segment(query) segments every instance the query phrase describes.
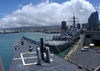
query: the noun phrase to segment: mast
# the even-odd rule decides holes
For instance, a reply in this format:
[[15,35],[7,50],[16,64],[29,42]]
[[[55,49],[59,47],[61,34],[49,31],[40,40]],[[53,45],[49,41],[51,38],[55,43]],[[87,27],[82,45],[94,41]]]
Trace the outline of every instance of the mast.
[[73,18],[69,18],[74,20],[72,21],[69,22],[73,22],[73,25],[75,28],[76,22],[80,22],[75,20],[75,19],[79,19],[75,17],[74,12],[73,14]]

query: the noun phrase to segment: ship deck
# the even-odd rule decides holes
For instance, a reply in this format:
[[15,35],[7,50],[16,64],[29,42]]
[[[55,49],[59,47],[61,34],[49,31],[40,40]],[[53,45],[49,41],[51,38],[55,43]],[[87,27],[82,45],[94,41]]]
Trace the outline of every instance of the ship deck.
[[66,43],[69,43],[69,41],[58,41],[53,40],[49,41],[45,41],[44,44],[46,44],[56,46],[62,45]]
[[[36,49],[37,45],[34,44],[29,41],[23,39],[18,41],[20,42],[17,44],[17,49],[14,53],[12,58],[11,63],[9,67],[9,71],[86,71],[84,69],[80,69],[75,65],[74,64],[59,57],[51,53],[50,52],[51,64],[48,66],[43,66],[37,65],[37,60]],[[29,48],[30,45],[33,49],[33,51],[32,52],[28,52]],[[25,42],[24,43],[24,45],[21,45],[21,41]]]
[[96,48],[92,49],[90,47],[89,51],[82,51],[82,47],[85,47],[83,46],[84,38],[85,37],[83,37],[80,43],[75,46],[77,46],[76,50],[72,52],[72,53],[68,59],[68,61],[72,62],[77,65],[79,65],[86,69],[91,70],[89,69],[96,68],[100,63],[100,48]]

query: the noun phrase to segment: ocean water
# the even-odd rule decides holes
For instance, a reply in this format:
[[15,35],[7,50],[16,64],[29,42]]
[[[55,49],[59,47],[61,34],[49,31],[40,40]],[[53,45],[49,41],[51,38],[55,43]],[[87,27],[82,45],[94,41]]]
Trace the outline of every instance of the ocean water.
[[43,37],[43,34],[44,33],[36,32],[27,32],[23,33],[16,33],[4,34],[0,34],[0,54],[2,61],[5,71],[8,71],[11,59],[14,51],[13,46],[15,42],[23,36],[25,36],[34,40],[39,41],[40,41],[41,36],[42,37],[45,39],[43,40],[47,40],[52,39],[53,35],[61,35],[59,34],[45,34],[45,37]]
[[58,53],[56,53],[56,55],[63,58],[73,47],[75,44],[72,44],[72,45],[62,51]]

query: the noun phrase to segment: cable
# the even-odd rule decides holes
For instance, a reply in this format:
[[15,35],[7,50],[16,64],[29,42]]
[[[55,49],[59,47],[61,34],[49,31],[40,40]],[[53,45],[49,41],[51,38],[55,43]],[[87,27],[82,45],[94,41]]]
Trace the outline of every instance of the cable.
[[33,63],[35,64],[29,64],[31,65],[27,66],[26,71],[27,71],[28,68],[32,65],[36,64],[38,62]]
[[[62,53],[57,47],[58,46],[55,46],[58,51],[64,56],[66,55]],[[53,42],[57,44],[55,41]]]
[[62,53],[57,47],[58,46],[55,46],[60,53],[64,56],[66,55]]
[[34,65],[32,64],[28,66],[27,65],[26,71],[27,71],[28,68],[32,65]]

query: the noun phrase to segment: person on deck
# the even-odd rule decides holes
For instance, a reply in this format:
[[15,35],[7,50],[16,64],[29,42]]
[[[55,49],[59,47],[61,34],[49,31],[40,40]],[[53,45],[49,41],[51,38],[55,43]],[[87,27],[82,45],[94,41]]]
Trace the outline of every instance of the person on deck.
[[30,45],[29,48],[29,52],[32,52],[33,49]]
[[17,48],[18,47],[14,46],[16,52],[17,49]]

